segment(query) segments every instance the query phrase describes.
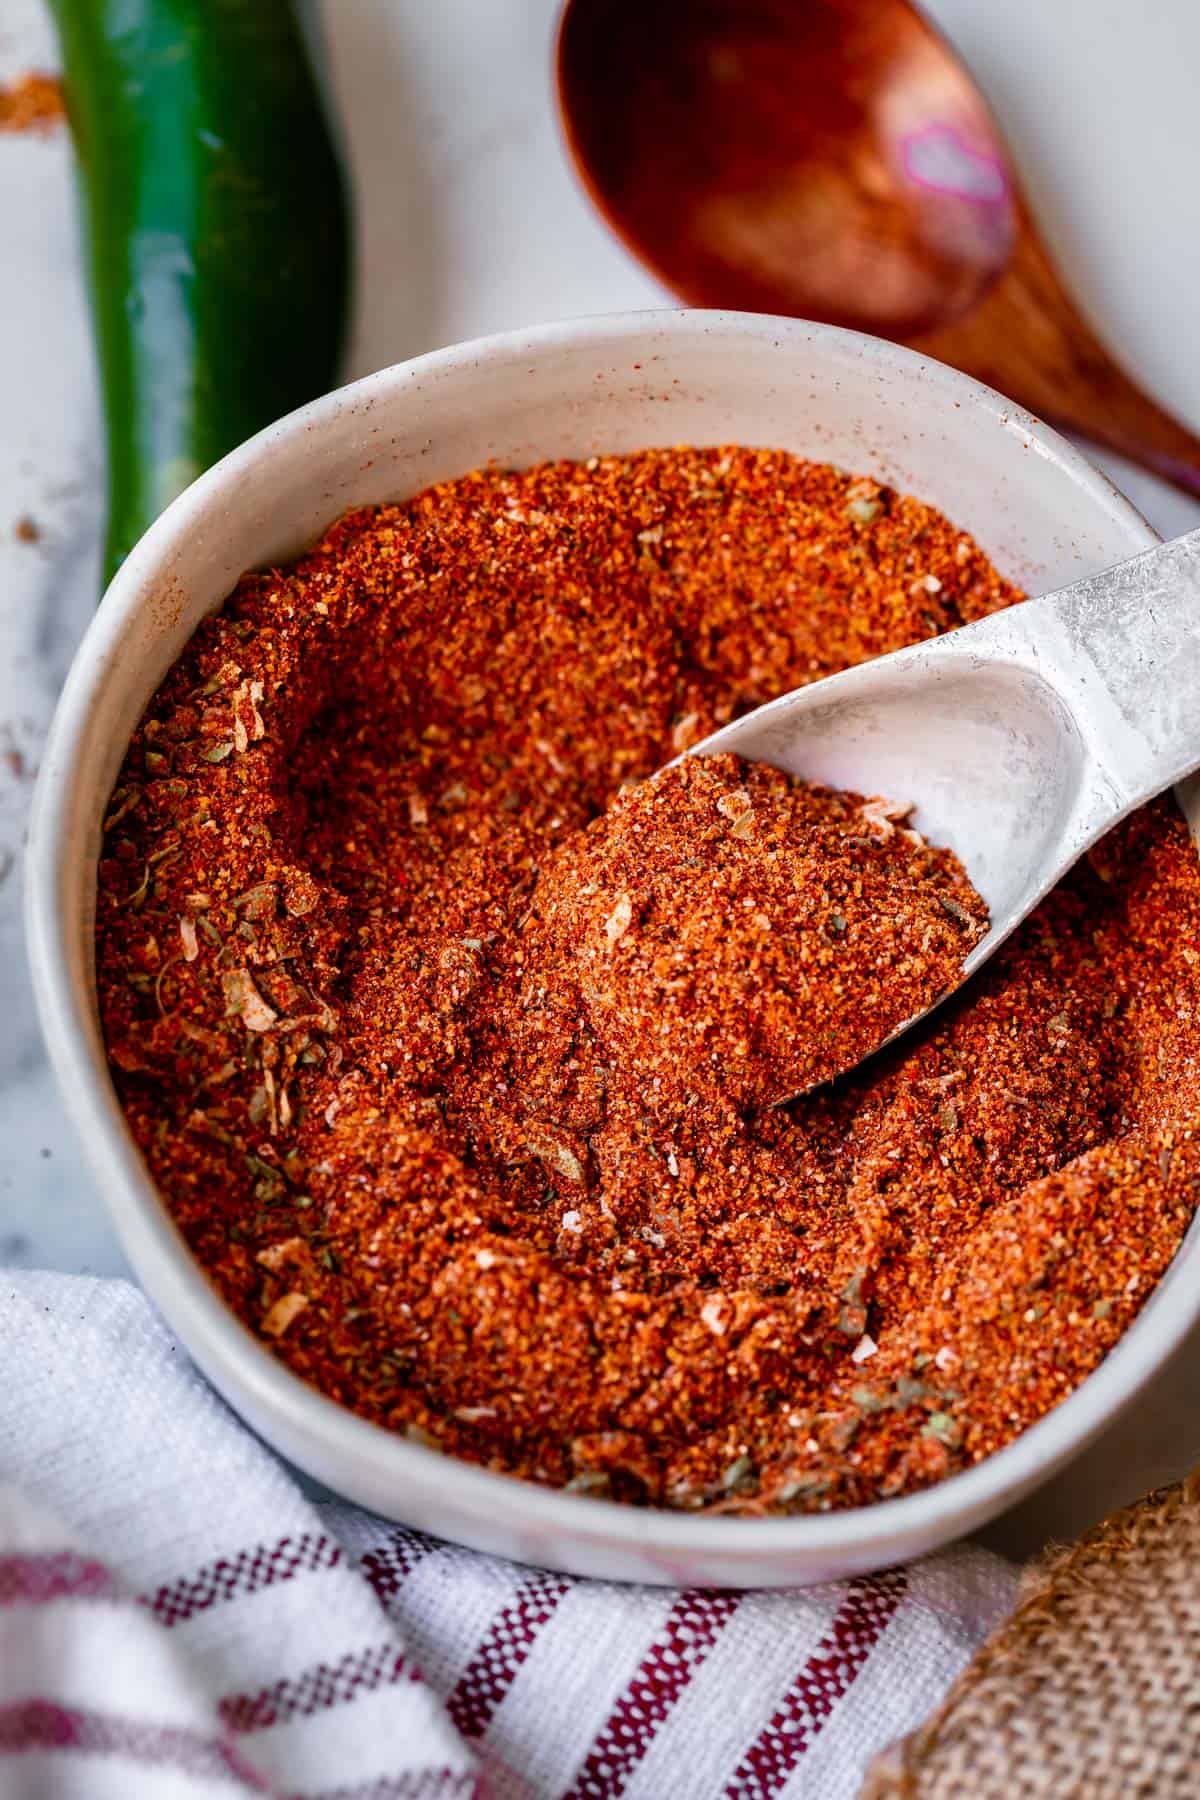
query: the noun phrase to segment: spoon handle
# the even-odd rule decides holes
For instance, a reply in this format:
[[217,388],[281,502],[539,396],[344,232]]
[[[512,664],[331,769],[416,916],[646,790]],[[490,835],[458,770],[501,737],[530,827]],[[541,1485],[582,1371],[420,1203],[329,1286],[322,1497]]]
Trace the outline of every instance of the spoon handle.
[[1002,616],[1011,620],[1016,631],[1028,630],[1028,641],[1040,669],[1069,704],[1096,764],[1110,783],[1117,811],[1123,812],[1173,784],[1200,765],[1200,529]]
[[1064,429],[1073,430],[1147,468],[1184,491],[1200,498],[1200,438],[1138,387],[1119,366],[1087,322],[1039,244],[1027,209],[1021,204],[1017,240],[1009,265],[971,311],[940,329],[909,340],[913,347],[964,370]]

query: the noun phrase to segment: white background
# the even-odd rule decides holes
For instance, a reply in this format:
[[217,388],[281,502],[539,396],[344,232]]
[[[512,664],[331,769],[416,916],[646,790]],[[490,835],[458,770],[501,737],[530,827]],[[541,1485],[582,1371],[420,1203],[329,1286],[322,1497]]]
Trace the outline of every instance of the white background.
[[[550,79],[554,0],[329,0],[322,9],[330,75],[353,163],[362,254],[348,374],[359,374],[453,340],[556,317],[664,303],[668,297],[610,238],[577,189],[558,137]],[[0,136],[0,1265],[121,1273],[124,1262],[60,1113],[33,1016],[20,939],[19,858],[31,780],[55,693],[96,596],[102,472],[95,393],[81,289],[68,140]],[[1191,0],[931,0],[928,9],[960,47],[997,112],[1050,243],[1096,326],[1145,385],[1200,430],[1200,352],[1196,324],[1200,274],[1200,4]],[[988,1535],[997,1546],[1019,1555],[1200,1460],[1200,1333],[1150,1396],[1071,1471]],[[0,0],[0,80],[56,62],[53,40],[40,0]],[[1164,534],[1200,522],[1200,508],[1107,458],[1109,468]],[[26,514],[41,528],[36,546],[18,541],[13,527]]]

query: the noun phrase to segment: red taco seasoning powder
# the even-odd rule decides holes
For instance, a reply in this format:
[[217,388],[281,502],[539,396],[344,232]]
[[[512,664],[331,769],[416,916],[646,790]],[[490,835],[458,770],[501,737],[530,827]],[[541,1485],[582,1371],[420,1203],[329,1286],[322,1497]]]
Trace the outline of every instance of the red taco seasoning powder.
[[[371,1419],[497,1469],[641,1503],[747,1511],[829,1509],[919,1488],[993,1451],[1063,1398],[1112,1348],[1173,1256],[1194,1209],[1197,1160],[1191,1125],[1200,1086],[1200,863],[1169,800],[1131,818],[1067,879],[963,995],[852,1076],[782,1105],[824,1052],[787,1014],[788,950],[815,956],[803,996],[849,1042],[869,1011],[944,987],[984,918],[955,864],[907,837],[903,810],[800,788],[757,766],[689,761],[648,787],[632,787],[738,710],[854,662],[981,616],[1019,597],[948,521],[915,501],[777,452],[679,450],[472,476],[340,521],[294,569],[249,576],[179,660],[135,736],[109,811],[98,893],[98,989],[114,1075],[132,1128],[174,1217],[222,1296],[300,1375]],[[878,917],[884,893],[905,903],[892,928]]]

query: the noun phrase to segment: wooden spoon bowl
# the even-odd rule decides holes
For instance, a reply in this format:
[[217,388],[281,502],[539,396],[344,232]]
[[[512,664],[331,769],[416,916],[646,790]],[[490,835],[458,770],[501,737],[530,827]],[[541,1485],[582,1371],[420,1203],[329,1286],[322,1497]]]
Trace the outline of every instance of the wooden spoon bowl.
[[625,243],[686,303],[810,317],[903,341],[984,380],[1035,412],[1084,433],[1200,496],[1200,440],[1135,386],[1113,361],[1065,290],[1043,249],[990,112],[955,53],[907,0],[567,0],[558,45],[559,95],[566,136],[589,192]]

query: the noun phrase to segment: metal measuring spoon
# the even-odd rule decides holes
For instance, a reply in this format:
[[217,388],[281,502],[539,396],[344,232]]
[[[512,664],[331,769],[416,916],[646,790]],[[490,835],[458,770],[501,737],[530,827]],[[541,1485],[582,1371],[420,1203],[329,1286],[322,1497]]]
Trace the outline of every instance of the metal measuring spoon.
[[[796,690],[737,719],[688,750],[687,755],[729,753],[774,765],[805,780],[913,804],[911,821],[930,843],[954,850],[989,909],[991,926],[963,963],[959,983],[971,977],[1084,852],[1122,817],[1200,767],[1200,534],[1198,530],[1058,591]],[[924,1012],[898,1026],[886,1042],[908,1029]]]

